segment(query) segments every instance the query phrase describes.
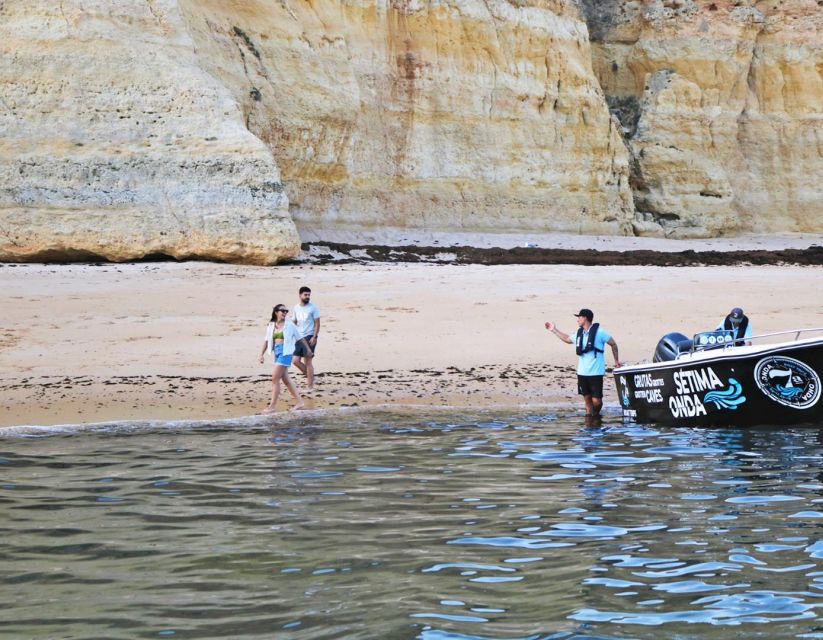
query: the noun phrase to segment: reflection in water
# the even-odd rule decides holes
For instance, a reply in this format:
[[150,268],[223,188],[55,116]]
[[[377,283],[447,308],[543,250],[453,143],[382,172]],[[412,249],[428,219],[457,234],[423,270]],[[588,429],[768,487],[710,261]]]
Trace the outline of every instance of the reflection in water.
[[117,428],[39,438],[7,437],[0,441],[0,581],[0,637],[375,638],[735,638],[744,633],[770,638],[823,638],[823,623],[817,622],[823,591],[821,432],[807,429],[743,430],[660,429],[612,422],[588,427],[577,418],[549,415],[362,414],[295,417],[292,423],[275,427]]

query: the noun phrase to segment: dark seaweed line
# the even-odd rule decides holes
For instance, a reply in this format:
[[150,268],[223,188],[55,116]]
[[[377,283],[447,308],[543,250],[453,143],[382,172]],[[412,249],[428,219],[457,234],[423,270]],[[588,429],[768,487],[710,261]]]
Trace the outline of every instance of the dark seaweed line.
[[[823,265],[823,246],[815,245],[805,249],[717,251],[699,251],[689,250],[674,252],[644,250],[612,251],[535,248],[493,248],[357,245],[329,242],[304,243],[301,248],[307,253],[313,249],[316,254],[307,260],[319,264],[339,264],[372,262],[403,263],[421,262],[447,264],[516,265],[543,265],[566,264],[586,266],[720,266],[749,265],[787,265],[818,266]],[[327,254],[322,253],[323,249],[329,250]],[[357,250],[358,256],[350,255]]]

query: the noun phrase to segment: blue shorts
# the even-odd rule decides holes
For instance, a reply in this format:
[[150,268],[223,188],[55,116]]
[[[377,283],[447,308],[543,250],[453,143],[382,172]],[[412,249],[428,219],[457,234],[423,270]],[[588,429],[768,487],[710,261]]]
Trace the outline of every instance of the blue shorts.
[[292,355],[283,355],[283,344],[274,344],[274,364],[286,367],[290,367],[292,363]]

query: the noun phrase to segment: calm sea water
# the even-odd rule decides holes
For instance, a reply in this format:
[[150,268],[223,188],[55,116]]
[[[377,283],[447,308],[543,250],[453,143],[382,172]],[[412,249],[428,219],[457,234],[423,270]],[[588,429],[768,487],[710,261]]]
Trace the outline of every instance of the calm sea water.
[[41,438],[12,431],[0,437],[0,636],[8,638],[421,638],[426,640],[488,638],[823,638],[823,435],[819,429],[700,430],[625,426],[615,419],[587,428],[581,418],[531,413],[434,414],[355,413],[299,417],[278,426],[255,424],[120,426],[87,431],[65,430]]

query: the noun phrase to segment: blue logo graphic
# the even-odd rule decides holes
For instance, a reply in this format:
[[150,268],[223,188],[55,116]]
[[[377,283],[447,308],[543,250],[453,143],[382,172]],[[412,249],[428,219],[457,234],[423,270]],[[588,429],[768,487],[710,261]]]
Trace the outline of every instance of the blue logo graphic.
[[746,402],[746,398],[743,394],[742,387],[738,381],[733,378],[729,378],[729,388],[724,390],[715,391],[711,391],[706,394],[703,400],[704,404],[711,402],[715,404],[717,410],[723,409],[736,410],[738,406]]
[[786,387],[779,385],[775,385],[775,389],[782,397],[786,399],[791,400],[795,398],[803,392],[803,389],[800,387]]
[[623,405],[626,407],[630,406],[630,401],[629,394],[625,378],[621,376],[620,381],[622,389],[621,396]]
[[796,359],[784,356],[770,356],[759,361],[755,367],[754,376],[756,382],[761,391],[770,398],[780,404],[795,409],[806,409],[816,404],[821,394],[821,382],[819,376],[811,367]]

